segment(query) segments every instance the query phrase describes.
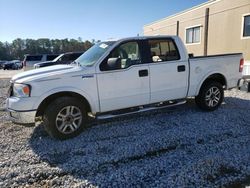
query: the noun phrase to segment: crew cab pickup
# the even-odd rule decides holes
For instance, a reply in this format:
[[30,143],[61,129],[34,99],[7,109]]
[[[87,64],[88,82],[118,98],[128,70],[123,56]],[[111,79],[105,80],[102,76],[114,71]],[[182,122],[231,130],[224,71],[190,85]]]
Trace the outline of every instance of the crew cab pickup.
[[179,37],[175,36],[153,36],[151,37],[140,37],[128,38],[115,41],[106,41],[96,44],[77,59],[74,65],[59,65],[32,70],[15,75],[11,80],[11,85],[7,102],[7,108],[13,121],[17,123],[33,123],[36,121],[42,121],[46,131],[52,136],[59,139],[65,139],[73,137],[77,135],[85,128],[90,116],[101,119],[130,114],[159,108],[163,108],[184,103],[188,97],[195,97],[196,104],[203,110],[208,111],[212,111],[218,108],[222,103],[224,96],[224,90],[237,87],[238,81],[242,78],[243,60],[242,54],[232,54],[190,58],[183,43]]

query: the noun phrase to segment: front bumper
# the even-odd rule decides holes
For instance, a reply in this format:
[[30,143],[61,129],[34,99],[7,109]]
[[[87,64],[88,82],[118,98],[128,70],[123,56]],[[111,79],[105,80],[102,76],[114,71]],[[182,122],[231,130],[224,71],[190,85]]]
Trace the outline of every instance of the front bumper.
[[17,111],[10,109],[8,109],[10,118],[12,122],[19,124],[31,124],[35,123],[35,119],[36,113],[35,109],[34,111]]

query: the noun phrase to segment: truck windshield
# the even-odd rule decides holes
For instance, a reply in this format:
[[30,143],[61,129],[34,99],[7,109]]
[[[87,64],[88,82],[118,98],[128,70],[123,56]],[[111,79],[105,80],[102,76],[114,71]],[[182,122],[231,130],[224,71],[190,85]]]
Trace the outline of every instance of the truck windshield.
[[112,45],[116,42],[114,41],[111,41],[107,42],[101,42],[95,45],[88,50],[84,53],[79,58],[74,61],[77,63],[78,63],[82,66],[91,66],[96,63],[96,62]]

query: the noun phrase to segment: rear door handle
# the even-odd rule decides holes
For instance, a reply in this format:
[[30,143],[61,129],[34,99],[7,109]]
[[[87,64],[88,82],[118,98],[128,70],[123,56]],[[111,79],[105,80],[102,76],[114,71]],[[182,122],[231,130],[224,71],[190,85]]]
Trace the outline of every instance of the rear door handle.
[[148,70],[146,69],[142,70],[138,70],[140,71],[137,73],[139,73],[139,77],[147,77],[148,75]]
[[185,72],[185,65],[181,65],[177,67],[177,71],[180,72]]

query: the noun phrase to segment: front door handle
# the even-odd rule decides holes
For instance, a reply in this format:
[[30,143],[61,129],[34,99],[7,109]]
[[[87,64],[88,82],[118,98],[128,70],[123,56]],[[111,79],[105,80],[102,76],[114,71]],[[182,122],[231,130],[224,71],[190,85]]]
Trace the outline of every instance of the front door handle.
[[177,67],[177,71],[180,72],[185,72],[185,65],[181,65]]
[[139,77],[147,77],[148,75],[148,70],[146,69],[142,70],[139,70]]

